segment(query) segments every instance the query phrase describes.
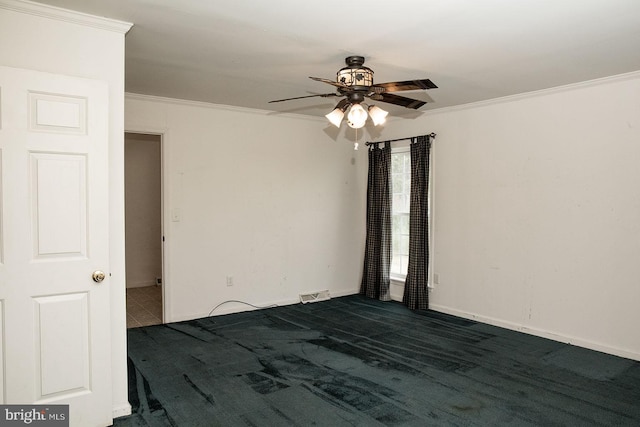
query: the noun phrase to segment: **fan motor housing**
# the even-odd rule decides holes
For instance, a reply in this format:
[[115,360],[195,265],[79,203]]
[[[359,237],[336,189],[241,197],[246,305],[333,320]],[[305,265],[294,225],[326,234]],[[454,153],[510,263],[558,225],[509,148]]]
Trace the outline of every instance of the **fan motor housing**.
[[347,96],[348,101],[352,104],[358,104],[364,101],[366,92],[364,91],[354,91],[346,94]]
[[373,84],[373,76],[374,72],[370,68],[363,66],[364,62],[364,57],[360,56],[350,56],[345,59],[347,66],[341,69],[337,72],[336,81],[354,90],[358,90],[367,91]]

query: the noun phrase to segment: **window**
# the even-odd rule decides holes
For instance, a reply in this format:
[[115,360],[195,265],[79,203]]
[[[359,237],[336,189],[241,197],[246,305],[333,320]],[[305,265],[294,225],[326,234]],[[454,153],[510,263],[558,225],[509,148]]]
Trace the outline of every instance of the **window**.
[[410,150],[407,145],[406,147],[394,147],[391,156],[392,192],[392,257],[390,275],[392,279],[402,280],[406,277],[408,265],[409,253],[409,218],[411,175],[411,167]]

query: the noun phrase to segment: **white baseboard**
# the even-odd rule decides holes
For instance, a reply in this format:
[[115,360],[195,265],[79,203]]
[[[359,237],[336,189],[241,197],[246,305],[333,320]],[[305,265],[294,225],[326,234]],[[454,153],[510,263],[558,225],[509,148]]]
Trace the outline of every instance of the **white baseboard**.
[[125,416],[131,415],[132,411],[132,406],[128,403],[124,404],[123,404],[113,407],[112,412],[112,417],[113,419]]
[[155,286],[157,281],[153,280],[148,280],[150,281],[146,281],[128,282],[126,284],[126,288],[135,288],[142,287]]
[[466,312],[449,307],[434,304],[430,304],[430,309],[439,312],[495,326],[561,342],[598,351],[633,360],[640,361],[640,353],[580,338],[546,330],[532,328],[512,322],[481,315]]
[[334,291],[330,291],[332,298],[335,297],[337,298],[340,297],[359,294],[359,288],[354,290]]
[[[241,303],[231,302],[220,306],[215,309],[211,316],[216,316],[256,310],[277,306],[285,306],[301,303],[298,295],[295,298],[263,302],[249,302],[253,305],[249,305]],[[174,316],[166,320],[167,323],[185,321],[208,317],[209,317],[209,312],[204,313],[196,313]],[[330,291],[331,298],[335,298],[350,295],[359,294],[358,290],[344,290],[342,291]]]

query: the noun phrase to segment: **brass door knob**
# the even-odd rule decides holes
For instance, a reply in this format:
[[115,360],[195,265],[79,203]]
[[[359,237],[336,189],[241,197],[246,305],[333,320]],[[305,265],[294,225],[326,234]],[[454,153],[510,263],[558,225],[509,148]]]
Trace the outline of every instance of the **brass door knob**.
[[93,272],[92,277],[93,281],[97,283],[101,283],[105,278],[106,276],[104,272],[99,270],[97,270]]

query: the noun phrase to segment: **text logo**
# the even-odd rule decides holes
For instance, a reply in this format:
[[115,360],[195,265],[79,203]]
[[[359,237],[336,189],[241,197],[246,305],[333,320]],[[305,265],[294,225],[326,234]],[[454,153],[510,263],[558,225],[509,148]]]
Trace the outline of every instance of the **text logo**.
[[69,405],[0,405],[0,427],[9,426],[26,426],[49,427],[69,427]]

